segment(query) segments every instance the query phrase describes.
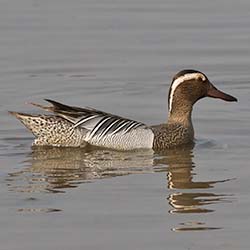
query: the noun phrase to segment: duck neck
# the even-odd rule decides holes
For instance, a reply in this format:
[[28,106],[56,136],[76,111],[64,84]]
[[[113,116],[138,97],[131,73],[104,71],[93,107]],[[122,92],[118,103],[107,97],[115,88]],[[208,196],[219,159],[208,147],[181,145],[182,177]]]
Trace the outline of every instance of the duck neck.
[[193,130],[192,119],[191,120],[192,110],[192,106],[188,106],[190,105],[182,107],[177,108],[177,107],[169,111],[168,118],[168,123],[174,123],[181,124],[182,126]]

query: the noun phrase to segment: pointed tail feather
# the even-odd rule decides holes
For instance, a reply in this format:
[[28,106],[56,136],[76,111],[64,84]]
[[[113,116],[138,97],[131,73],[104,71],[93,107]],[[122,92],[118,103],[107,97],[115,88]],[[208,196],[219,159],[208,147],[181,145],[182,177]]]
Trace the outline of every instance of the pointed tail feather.
[[10,114],[14,116],[21,122],[25,125],[25,127],[29,129],[36,137],[39,137],[41,134],[43,129],[45,129],[50,117],[52,116],[40,115],[33,115],[25,113],[16,112],[12,111],[9,111]]
[[66,105],[56,101],[48,99],[45,99],[45,100],[53,105],[53,108],[54,112],[71,112],[69,113],[74,112],[86,112],[86,109],[78,107]]
[[28,117],[32,117],[32,115],[24,113],[12,111],[8,111],[8,113],[14,116],[21,121],[23,121]]
[[47,99],[44,100],[48,102],[53,105],[51,106],[46,106],[32,102],[27,102],[27,104],[30,104],[36,107],[38,107],[44,110],[55,113],[65,113],[74,115],[74,113],[83,112],[85,112],[85,109],[83,108],[78,107],[70,106],[57,102],[53,100]]
[[86,131],[82,129],[75,129],[72,123],[68,121],[61,117],[53,115],[32,115],[24,113],[20,113],[11,111],[8,112],[19,120],[35,135],[36,139],[34,143],[36,145],[41,145],[64,146],[73,146],[71,147],[79,146],[83,146],[85,143],[83,139],[85,136]]
[[34,105],[32,106],[38,107],[42,109],[50,112],[54,112],[54,107],[50,106],[43,106],[43,105],[31,102],[27,102],[27,104]]

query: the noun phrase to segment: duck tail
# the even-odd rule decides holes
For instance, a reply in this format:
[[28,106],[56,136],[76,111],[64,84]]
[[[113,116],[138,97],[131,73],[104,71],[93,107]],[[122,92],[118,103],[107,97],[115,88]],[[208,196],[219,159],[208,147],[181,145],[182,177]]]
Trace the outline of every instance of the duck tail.
[[33,115],[25,113],[16,112],[12,111],[9,111],[9,113],[17,118],[20,122],[24,124],[24,126],[30,130],[36,137],[39,137],[42,133],[43,129],[44,131],[48,125],[49,119],[51,116],[45,115]]
[[31,102],[26,103],[42,109],[50,112],[54,112],[54,108],[51,106],[46,106],[39,104]]
[[75,108],[77,111],[81,110],[81,108],[73,107],[57,102],[49,99],[46,99],[44,100],[48,102],[53,105],[51,106],[46,106],[39,104],[31,102],[27,102],[27,104],[34,105],[32,106],[38,107],[44,110],[55,113],[66,112],[70,112],[75,111]]
[[34,115],[23,113],[16,112],[12,111],[9,111],[10,114],[14,116],[24,124],[24,126],[30,130],[36,138],[33,145],[42,145],[65,146],[83,146],[80,144],[84,143],[83,139],[85,132],[84,130],[75,129],[72,123],[68,121],[61,117],[53,115]]

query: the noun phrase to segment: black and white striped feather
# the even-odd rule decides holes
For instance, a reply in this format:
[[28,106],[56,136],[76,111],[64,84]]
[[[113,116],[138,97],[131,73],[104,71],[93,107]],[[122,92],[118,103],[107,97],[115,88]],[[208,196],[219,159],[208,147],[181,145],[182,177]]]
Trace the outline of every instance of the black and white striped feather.
[[69,106],[51,100],[45,99],[53,105],[53,107],[50,107],[46,110],[52,111],[58,115],[73,123],[75,128],[80,127],[88,130],[88,135],[87,133],[86,142],[94,138],[96,140],[100,140],[108,136],[112,136],[117,134],[124,135],[136,129],[149,129],[145,124],[129,119],[125,118],[88,107],[84,108]]

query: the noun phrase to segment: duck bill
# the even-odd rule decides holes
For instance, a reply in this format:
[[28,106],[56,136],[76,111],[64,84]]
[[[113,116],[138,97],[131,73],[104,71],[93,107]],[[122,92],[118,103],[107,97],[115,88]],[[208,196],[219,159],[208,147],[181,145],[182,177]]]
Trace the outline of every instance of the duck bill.
[[209,97],[222,99],[222,100],[230,102],[237,102],[237,99],[234,97],[219,90],[211,84],[210,83],[210,87],[207,93],[208,98]]

